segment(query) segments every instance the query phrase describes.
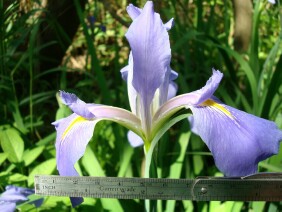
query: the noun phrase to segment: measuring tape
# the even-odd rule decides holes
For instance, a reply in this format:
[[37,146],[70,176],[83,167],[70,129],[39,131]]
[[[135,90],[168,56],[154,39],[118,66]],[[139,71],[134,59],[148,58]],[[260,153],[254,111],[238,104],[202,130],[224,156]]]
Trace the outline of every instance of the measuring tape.
[[267,173],[265,174],[258,174],[240,178],[232,178],[202,177],[194,179],[172,179],[150,178],[129,178],[107,177],[66,177],[50,175],[46,176],[43,175],[35,176],[35,194],[46,196],[58,196],[81,197],[104,198],[127,199],[146,199],[169,200],[184,200],[207,201],[215,200],[220,201],[282,201],[282,173]]

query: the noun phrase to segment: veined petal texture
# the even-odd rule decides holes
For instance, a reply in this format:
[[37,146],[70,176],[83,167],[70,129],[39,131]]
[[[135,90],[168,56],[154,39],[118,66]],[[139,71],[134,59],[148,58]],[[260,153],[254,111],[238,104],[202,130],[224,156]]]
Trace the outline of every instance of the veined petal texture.
[[[78,174],[74,167],[75,163],[82,157],[85,152],[86,147],[88,143],[93,135],[95,124],[98,122],[95,120],[88,120],[74,113],[66,118],[60,120],[53,123],[55,125],[57,132],[56,145],[56,154],[57,168],[61,176],[78,176]],[[72,206],[74,207],[82,202],[83,202],[83,198],[71,198]]]
[[127,12],[132,20],[133,20],[139,16],[142,11],[143,10],[139,8],[134,6],[133,4],[129,4],[126,9],[127,9]]
[[69,107],[73,112],[85,118],[92,119],[90,118],[94,118],[94,116],[90,111],[89,113],[88,107],[95,104],[87,104],[83,101],[78,98],[75,94],[68,93],[63,91],[60,91],[60,96],[62,99],[63,103]]
[[208,146],[214,157],[217,167],[227,176],[243,176],[255,173],[257,170],[258,162],[263,160],[274,154],[277,154],[279,149],[279,143],[282,139],[282,131],[278,129],[275,123],[244,112],[210,99],[201,106],[190,107],[193,113],[193,115],[190,120],[192,127],[192,131],[199,135]]
[[133,58],[134,62],[133,67],[133,76],[132,83],[135,89],[140,95],[144,105],[144,107],[149,107],[149,106],[156,91],[160,86],[164,80],[167,71],[170,71],[169,65],[170,63],[171,53],[168,34],[166,29],[160,18],[159,14],[155,13],[153,7],[153,2],[148,1],[145,5],[142,11],[139,16],[134,19],[126,34],[126,36],[130,44]]

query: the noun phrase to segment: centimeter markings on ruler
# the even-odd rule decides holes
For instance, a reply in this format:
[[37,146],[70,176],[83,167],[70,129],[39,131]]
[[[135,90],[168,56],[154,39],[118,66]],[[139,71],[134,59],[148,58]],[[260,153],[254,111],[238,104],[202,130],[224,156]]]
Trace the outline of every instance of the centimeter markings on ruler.
[[46,176],[40,175],[35,177],[35,193],[39,195],[54,196],[86,197],[101,198],[132,199],[148,199],[171,200],[186,200],[207,201],[214,200],[223,201],[227,200],[240,201],[282,201],[282,177],[268,178],[266,177],[250,179],[232,178],[210,178],[184,179],[141,178],[129,178],[107,177],[66,177],[50,175]]

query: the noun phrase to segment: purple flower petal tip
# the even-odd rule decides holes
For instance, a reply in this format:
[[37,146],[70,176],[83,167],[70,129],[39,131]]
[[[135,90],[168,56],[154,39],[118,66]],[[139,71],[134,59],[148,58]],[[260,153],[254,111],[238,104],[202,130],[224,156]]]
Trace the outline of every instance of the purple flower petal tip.
[[166,30],[170,30],[174,25],[174,19],[172,18],[165,24],[164,25],[166,29]]
[[198,99],[198,103],[201,103],[205,101],[205,100],[210,98],[214,93],[218,87],[220,82],[223,77],[223,75],[220,71],[213,69],[213,73],[211,77],[209,79],[204,87],[197,91],[194,92],[198,94],[199,94],[200,98]]
[[78,97],[74,94],[69,93],[64,91],[60,91],[60,96],[62,100],[63,103],[68,106],[72,104],[77,103],[78,99]]
[[132,20],[133,20],[139,16],[142,10],[140,8],[136,7],[132,4],[129,4],[128,8],[127,6],[127,11]]
[[74,94],[69,93],[62,91],[60,91],[60,96],[62,100],[62,102],[66,105],[75,113],[85,118],[91,119],[95,118],[95,115],[91,113],[88,109],[89,106],[93,106],[88,104],[87,104],[81,100]]

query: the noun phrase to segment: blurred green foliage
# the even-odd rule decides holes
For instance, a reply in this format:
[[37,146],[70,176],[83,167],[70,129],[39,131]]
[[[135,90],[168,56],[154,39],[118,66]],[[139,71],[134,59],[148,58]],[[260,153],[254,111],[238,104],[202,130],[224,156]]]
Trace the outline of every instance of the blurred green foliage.
[[[71,114],[69,109],[62,105],[56,95],[58,90],[64,90],[75,93],[85,101],[113,105],[129,109],[126,87],[120,76],[119,70],[126,65],[129,52],[129,47],[124,35],[131,21],[125,9],[129,2],[142,7],[145,0],[126,1],[96,0],[83,1],[75,0],[68,2],[69,7],[60,8],[65,1],[7,0],[0,0],[0,140],[1,144],[0,161],[0,191],[10,184],[32,187],[34,174],[57,174],[54,143],[56,134],[51,122]],[[245,111],[275,121],[282,129],[282,102],[281,9],[278,4],[272,5],[265,1],[257,0],[253,2],[253,15],[250,44],[247,51],[240,53],[233,48],[234,18],[231,0],[200,0],[196,1],[180,0],[155,1],[155,10],[160,13],[165,21],[175,17],[175,25],[169,33],[172,47],[172,68],[180,74],[177,80],[180,93],[188,92],[202,87],[211,74],[212,67],[223,71],[224,78],[216,95],[227,104]],[[76,166],[82,175],[103,176],[142,177],[143,149],[130,147],[127,141],[125,128],[108,122],[100,122],[83,158]],[[214,165],[211,155],[199,137],[190,133],[188,123],[185,121],[176,125],[161,139],[158,150],[158,176],[164,178],[194,178],[198,176],[222,176]],[[86,199],[82,205],[75,209],[71,209],[69,199],[61,197],[46,197],[43,205],[38,210],[27,204],[17,206],[22,211],[122,211],[143,210],[145,202],[138,200]],[[202,202],[180,201],[158,201],[159,211],[282,211],[282,203],[272,202]],[[280,154],[260,163],[258,171],[282,172],[282,150]],[[52,8],[59,8],[60,16],[53,17],[51,13]],[[70,6],[74,8],[74,16],[64,16]],[[44,43],[44,36],[50,29],[49,40]],[[63,52],[62,56],[56,58],[56,48]],[[67,28],[76,28],[75,33],[71,34]]]

